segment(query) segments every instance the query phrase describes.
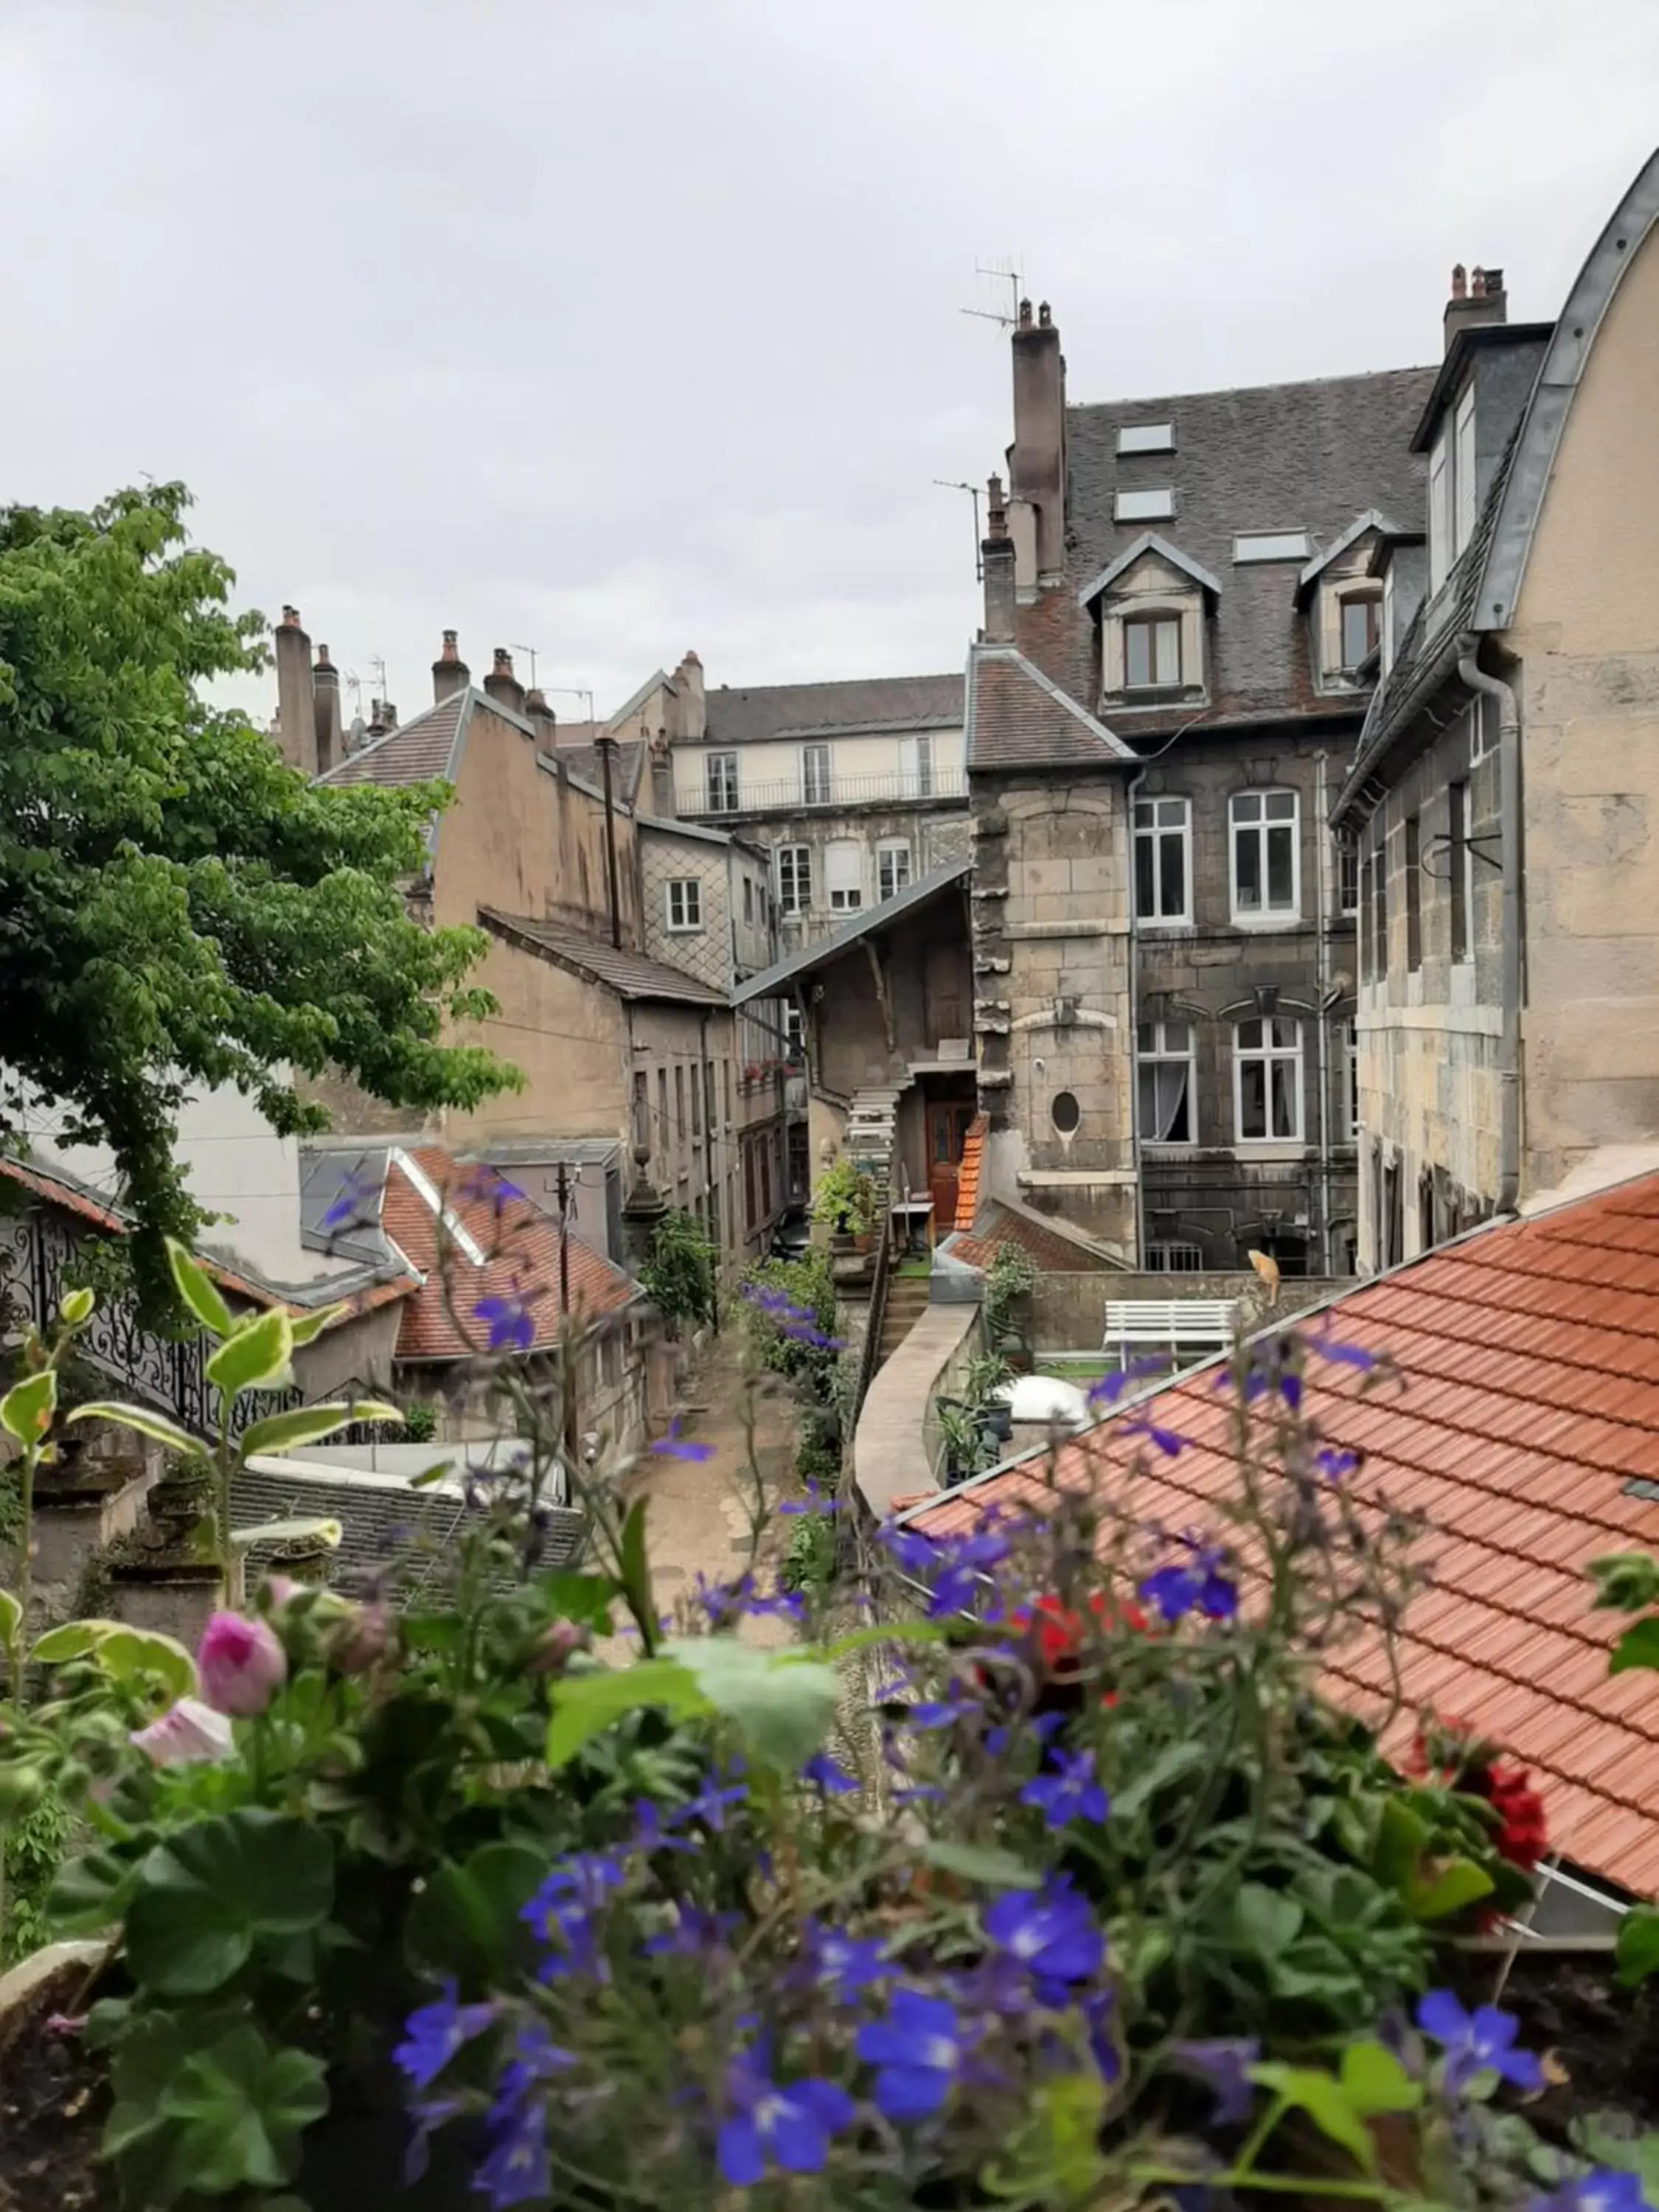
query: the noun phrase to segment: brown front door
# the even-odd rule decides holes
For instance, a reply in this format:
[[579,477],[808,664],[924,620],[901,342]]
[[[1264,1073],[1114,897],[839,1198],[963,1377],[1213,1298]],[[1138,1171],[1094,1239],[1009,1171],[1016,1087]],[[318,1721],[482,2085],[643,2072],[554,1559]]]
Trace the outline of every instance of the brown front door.
[[955,1226],[959,1166],[967,1133],[975,1111],[973,1104],[954,1103],[930,1105],[928,1111],[929,1192],[933,1205],[934,1234],[942,1235]]

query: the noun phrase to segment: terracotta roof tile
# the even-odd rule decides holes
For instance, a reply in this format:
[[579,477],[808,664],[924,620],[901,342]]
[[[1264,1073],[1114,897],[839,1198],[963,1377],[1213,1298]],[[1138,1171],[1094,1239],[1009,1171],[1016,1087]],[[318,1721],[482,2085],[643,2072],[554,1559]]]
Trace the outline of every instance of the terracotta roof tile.
[[957,1223],[964,1229],[971,1230],[975,1221],[979,1202],[981,1174],[985,1140],[988,1129],[988,1115],[980,1112],[970,1123],[964,1139],[962,1158],[958,1168],[956,1212]]
[[[1423,1517],[1422,1559],[1433,1580],[1409,1609],[1397,1652],[1408,1708],[1393,1719],[1384,1747],[1402,1756],[1423,1702],[1475,1722],[1533,1769],[1547,1802],[1553,1842],[1576,1863],[1638,1891],[1659,1890],[1659,1680],[1649,1672],[1608,1677],[1608,1647],[1624,1622],[1591,1608],[1587,1562],[1607,1549],[1659,1547],[1659,1502],[1626,1495],[1630,1477],[1659,1472],[1659,1176],[1652,1176],[1523,1222],[1496,1224],[1337,1300],[1328,1311],[1332,1336],[1395,1358],[1404,1385],[1365,1388],[1353,1369],[1311,1358],[1307,1401],[1333,1443],[1366,1452],[1355,1494]],[[1145,1447],[1115,1416],[1063,1449],[1051,1471],[1036,1463],[994,1474],[912,1510],[915,1526],[939,1534],[970,1528],[992,1505],[1042,1510],[1050,1481],[1110,1492],[1134,1467],[1134,1517],[1188,1526],[1235,1487],[1228,1438],[1231,1402],[1203,1369],[1150,1395],[1136,1410],[1186,1440],[1180,1455],[1145,1467]],[[1391,1704],[1390,1673],[1380,1645],[1364,1640],[1329,1654],[1323,1678],[1329,1695],[1379,1722]]]

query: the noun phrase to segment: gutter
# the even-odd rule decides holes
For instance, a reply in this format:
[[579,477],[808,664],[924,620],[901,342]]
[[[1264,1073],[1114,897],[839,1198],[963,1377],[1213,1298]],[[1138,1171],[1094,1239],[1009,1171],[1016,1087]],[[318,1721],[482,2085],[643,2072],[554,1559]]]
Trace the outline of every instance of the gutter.
[[1500,836],[1502,892],[1499,1176],[1495,1211],[1501,1216],[1516,1212],[1521,1171],[1522,1103],[1521,1018],[1523,982],[1521,894],[1522,840],[1520,708],[1513,686],[1479,668],[1479,635],[1467,632],[1458,638],[1458,677],[1472,691],[1497,700],[1499,720]]
[[1327,1277],[1333,1273],[1331,1227],[1332,1168],[1328,1047],[1331,918],[1329,907],[1328,849],[1332,834],[1328,819],[1328,754],[1322,747],[1316,754],[1316,886],[1318,914],[1316,943],[1316,1058],[1318,1086],[1318,1158],[1320,1230],[1322,1262]]
[[[1126,824],[1128,856],[1127,907],[1128,921],[1129,1124],[1135,1207],[1135,1266],[1146,1269],[1146,1210],[1144,1162],[1139,1107],[1139,941],[1136,884],[1137,851],[1134,830],[1136,800],[1146,781],[1148,769],[1144,764],[1129,781],[1126,791]],[[1190,899],[1193,886],[1187,886]]]

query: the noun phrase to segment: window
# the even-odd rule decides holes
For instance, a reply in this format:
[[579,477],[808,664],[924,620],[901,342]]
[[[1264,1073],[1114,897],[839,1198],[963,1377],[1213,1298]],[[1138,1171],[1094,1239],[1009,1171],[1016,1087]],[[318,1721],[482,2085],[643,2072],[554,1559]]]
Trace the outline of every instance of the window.
[[1231,799],[1232,881],[1232,915],[1235,922],[1294,919],[1299,913],[1298,795],[1289,791],[1236,793]]
[[1068,1090],[1062,1090],[1055,1094],[1051,1102],[1051,1120],[1057,1133],[1064,1137],[1075,1133],[1080,1123],[1080,1105],[1076,1095]]
[[1143,1143],[1188,1144],[1196,1141],[1193,1031],[1190,1024],[1177,1020],[1140,1024],[1137,1032],[1137,1070],[1139,1131]]
[[1115,519],[1119,521],[1164,520],[1172,517],[1174,510],[1173,491],[1169,487],[1140,490],[1118,490],[1115,501]]
[[854,912],[862,908],[862,849],[859,843],[851,840],[832,842],[824,849],[825,883],[830,908],[836,912]]
[[884,902],[906,888],[911,880],[911,848],[907,841],[889,841],[877,846],[878,900]]
[[703,1065],[703,1084],[705,1097],[705,1115],[708,1134],[711,1141],[711,1162],[713,1158],[712,1145],[716,1128],[716,1104],[714,1066],[712,1060],[706,1060]]
[[702,1085],[698,1070],[693,1066],[690,1075],[690,1095],[691,1133],[694,1139],[700,1139],[702,1134],[702,1111],[701,1108]]
[[1376,592],[1346,594],[1340,600],[1340,667],[1350,673],[1369,658],[1378,644],[1379,601]]
[[1181,618],[1175,614],[1127,617],[1123,623],[1126,689],[1142,689],[1178,686],[1182,683]]
[[1361,981],[1368,984],[1376,981],[1373,935],[1375,884],[1375,856],[1368,851],[1361,860],[1361,910],[1358,923],[1358,957]]
[[769,894],[767,885],[763,882],[757,882],[755,885],[755,896],[757,902],[759,920],[762,926],[766,927],[769,922]]
[[1120,455],[1151,453],[1173,452],[1176,447],[1174,427],[1172,423],[1162,423],[1122,426],[1117,430],[1116,450]]
[[744,918],[746,923],[754,920],[754,886],[751,879],[745,877],[743,883],[743,901]]
[[732,1065],[729,1058],[723,1057],[720,1063],[724,1127],[729,1133],[732,1120]]
[[1464,962],[1469,957],[1473,851],[1468,840],[1468,784],[1460,781],[1449,784],[1448,872],[1449,902],[1449,957],[1454,963]]
[[676,1137],[683,1142],[686,1133],[684,1067],[677,1063],[673,1071],[675,1117],[674,1121]]
[[1134,811],[1135,912],[1139,920],[1183,922],[1191,919],[1188,905],[1190,827],[1190,802],[1184,798],[1167,797],[1136,801]]
[[1356,1020],[1351,1019],[1342,1024],[1342,1112],[1339,1119],[1339,1127],[1344,1130],[1347,1141],[1358,1141],[1360,1130],[1358,1032]]
[[804,1020],[801,1006],[798,1000],[791,1000],[785,1002],[783,1018],[786,1058],[791,1066],[799,1066],[805,1065]]
[[802,844],[780,846],[776,855],[778,911],[781,916],[792,916],[809,912],[811,903],[811,848]]
[[1453,558],[1462,555],[1473,535],[1476,516],[1477,471],[1475,446],[1474,391],[1472,383],[1464,392],[1455,412],[1454,433]]
[[1404,866],[1407,934],[1407,967],[1413,972],[1421,968],[1421,880],[1420,817],[1414,814],[1407,817],[1404,825]]
[[1336,846],[1339,912],[1344,915],[1353,915],[1358,912],[1360,899],[1358,854],[1357,842],[1352,831],[1337,832]]
[[1257,532],[1237,535],[1233,539],[1233,560],[1235,564],[1309,559],[1311,548],[1307,532],[1296,531],[1279,532]]
[[1204,1256],[1201,1248],[1192,1242],[1166,1241],[1150,1244],[1146,1247],[1145,1265],[1149,1273],[1199,1273],[1204,1270]]
[[925,799],[933,796],[934,789],[933,739],[931,733],[922,733],[900,740],[902,796]]
[[736,811],[738,805],[738,762],[735,751],[711,753],[706,757],[707,811],[718,812]]
[[1235,1099],[1237,1141],[1300,1141],[1303,1124],[1303,1060],[1301,1024],[1297,1020],[1274,1016],[1248,1020],[1237,1024],[1235,1048]]
[[831,796],[830,749],[828,744],[817,743],[805,745],[801,749],[801,780],[803,805],[829,804]]
[[666,1152],[671,1134],[668,1112],[667,1092],[667,1071],[660,1066],[658,1070],[658,1118],[659,1135],[658,1148],[659,1154]]
[[1495,718],[1496,702],[1485,696],[1473,702],[1468,711],[1469,728],[1469,760],[1471,768],[1485,758],[1492,748],[1488,712]]
[[1389,978],[1389,963],[1388,874],[1388,844],[1386,827],[1379,822],[1375,854],[1374,885],[1374,932],[1373,972],[1375,979],[1386,985]]
[[1451,465],[1443,429],[1431,450],[1429,483],[1429,587],[1431,597],[1439,592],[1449,568]]
[[667,928],[672,932],[698,932],[703,927],[701,896],[702,885],[698,878],[671,878],[665,886]]
[[1395,636],[1395,575],[1392,561],[1384,574],[1382,597],[1380,642],[1381,646],[1380,665],[1382,676],[1386,678],[1392,665]]

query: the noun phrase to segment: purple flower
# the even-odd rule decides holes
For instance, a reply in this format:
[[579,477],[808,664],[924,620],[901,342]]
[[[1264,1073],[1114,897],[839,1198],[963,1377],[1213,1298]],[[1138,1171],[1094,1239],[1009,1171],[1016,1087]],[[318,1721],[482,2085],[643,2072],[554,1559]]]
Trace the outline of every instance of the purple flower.
[[805,1480],[805,1497],[801,1499],[782,1501],[775,1509],[782,1516],[812,1514],[832,1516],[837,1510],[837,1502],[834,1497],[826,1495],[815,1478],[808,1476]]
[[1363,1372],[1373,1371],[1381,1364],[1378,1356],[1360,1346],[1339,1342],[1325,1334],[1310,1335],[1307,1340],[1310,1348],[1328,1361],[1349,1366]]
[[647,1956],[700,1956],[725,1948],[739,1917],[736,1913],[713,1913],[682,1900],[676,1905],[677,1917],[672,1926],[647,1939],[641,1948]]
[[1169,1564],[1139,1583],[1137,1593],[1145,1602],[1156,1606],[1166,1623],[1172,1624],[1195,1608],[1212,1620],[1231,1620],[1239,1609],[1237,1584],[1222,1571],[1226,1557],[1221,1547],[1194,1545],[1190,1564]]
[[1336,1481],[1356,1470],[1360,1464],[1359,1455],[1352,1451],[1327,1447],[1321,1449],[1316,1454],[1314,1464],[1317,1471],[1328,1480]]
[[809,1979],[843,2001],[890,1977],[893,1970],[884,1959],[884,1946],[879,1939],[856,1940],[840,1929],[823,1927],[815,1920],[807,1921],[803,1961]]
[[503,2069],[498,2086],[495,2112],[502,2112],[514,2102],[524,2097],[535,2086],[574,2067],[576,2060],[573,2054],[553,2043],[542,2022],[533,2019],[520,2024],[515,2041],[514,2056]]
[[629,1844],[629,1849],[647,1856],[660,1850],[684,1853],[695,1850],[694,1844],[669,1833],[659,1807],[651,1799],[638,1799],[635,1805],[635,1826]]
[[715,1447],[682,1437],[680,1419],[677,1415],[672,1421],[666,1435],[649,1446],[653,1454],[686,1462],[698,1462],[706,1461],[714,1455]]
[[1516,2017],[1492,2006],[1480,2006],[1471,2015],[1452,1991],[1442,1989],[1429,1991],[1419,2003],[1416,2017],[1419,2029],[1444,2049],[1444,2087],[1449,2095],[1459,2095],[1479,2073],[1489,2069],[1523,2092],[1535,2093],[1545,2087],[1544,2071],[1536,2055],[1513,2048],[1520,2027]]
[[1183,1448],[1183,1439],[1176,1433],[1164,1428],[1148,1420],[1137,1420],[1125,1425],[1123,1432],[1126,1436],[1146,1436],[1162,1455],[1172,1457],[1179,1455]]
[[1600,2167],[1564,2184],[1548,2196],[1532,2199],[1526,2212],[1649,2212],[1640,2175],[1634,2172]]
[[815,2173],[823,2171],[833,2136],[851,2124],[855,2114],[853,2100],[842,2087],[820,2077],[808,2077],[783,2085],[773,2082],[763,2046],[739,2058],[731,2069],[726,2084],[731,2115],[720,2124],[717,2142],[717,2165],[726,2185],[741,2189],[759,2184],[770,2165],[787,2173]]
[[492,2110],[489,2118],[489,2148],[474,2176],[474,2192],[487,2196],[494,2212],[529,2202],[544,2202],[550,2193],[551,2179],[546,2139],[546,2106],[539,2098],[523,2098]]
[[380,1176],[361,1161],[339,1182],[334,1199],[323,1215],[319,1227],[325,1231],[377,1218],[381,1186]]
[[828,1796],[857,1792],[860,1787],[859,1781],[846,1771],[830,1753],[820,1752],[807,1760],[799,1770],[802,1779],[810,1783]]
[[1200,2079],[1213,2094],[1215,2100],[1210,2124],[1221,2127],[1237,2125],[1249,2117],[1255,2095],[1248,2070],[1261,2061],[1261,2047],[1258,2039],[1244,2038],[1175,2043],[1170,2055],[1182,2070]]
[[1291,1370],[1282,1373],[1279,1380],[1279,1393],[1288,1408],[1293,1413],[1299,1411],[1303,1395],[1303,1384],[1301,1377]]
[[1123,2063],[1111,2027],[1115,2007],[1110,1991],[1101,1991],[1083,1999],[1079,2009],[1085,2024],[1091,2056],[1103,2081],[1113,2084],[1120,2078]]
[[1162,1358],[1142,1357],[1131,1360],[1121,1368],[1103,1373],[1091,1387],[1087,1394],[1087,1404],[1091,1409],[1115,1403],[1131,1384],[1165,1372],[1170,1363]]
[[530,1305],[522,1296],[514,1293],[480,1299],[474,1308],[475,1317],[488,1327],[488,1350],[493,1353],[509,1347],[527,1352],[532,1348],[536,1332],[534,1317]]
[[1062,1751],[1054,1753],[1049,1771],[1041,1773],[1027,1783],[1019,1794],[1019,1802],[1041,1810],[1050,1830],[1063,1828],[1074,1818],[1104,1823],[1109,1808],[1106,1792],[1095,1778],[1095,1753],[1086,1750],[1070,1755]]
[[405,2021],[405,2039],[392,2051],[393,2061],[417,2089],[428,2087],[465,2045],[483,2033],[495,2020],[495,2007],[490,2002],[460,2005],[456,1982],[452,1979],[445,1982],[443,1996],[411,2014]]
[[939,1552],[927,1618],[936,1619],[971,1609],[976,1599],[982,1595],[988,1571],[1006,1560],[1012,1547],[1012,1534],[993,1533],[958,1540]]
[[968,2046],[956,2011],[948,2002],[903,1988],[892,1994],[886,2019],[866,2023],[859,2028],[854,2044],[859,2058],[878,2069],[874,2087],[874,2102],[885,2118],[896,2124],[924,2118],[939,2111],[960,2074]]
[[1040,1891],[1005,1892],[985,1910],[982,1924],[988,1940],[1023,1964],[1038,1981],[1040,1996],[1046,2001],[1058,1986],[1087,1980],[1098,1972],[1105,1956],[1105,1942],[1087,1902],[1072,1889],[1069,1876],[1053,1875]]
[[972,1698],[947,1698],[921,1701],[908,1707],[904,1717],[915,1728],[925,1729],[950,1726],[980,1710],[979,1701]]
[[[738,1779],[721,1787],[716,1777],[708,1777],[697,1796],[681,1807],[674,1816],[677,1826],[700,1820],[713,1833],[725,1832],[726,1808],[744,1802],[747,1793],[745,1785]],[[741,1771],[734,1767],[734,1775]]]
[[604,1909],[611,1893],[625,1883],[626,1873],[619,1860],[597,1853],[576,1854],[554,1870],[520,1911],[520,1917],[538,1932],[549,1948],[540,1972],[544,1981],[569,1973],[605,1978],[609,1972],[592,1923],[592,1916]]

